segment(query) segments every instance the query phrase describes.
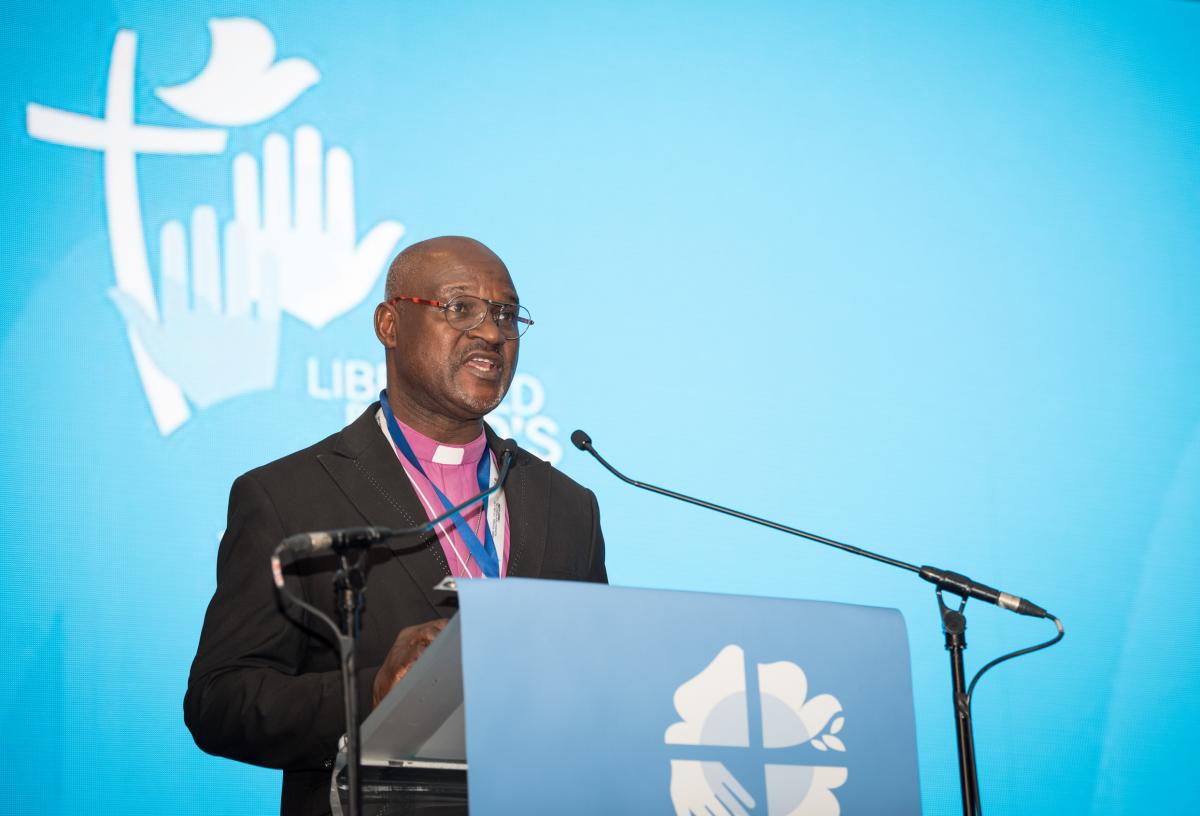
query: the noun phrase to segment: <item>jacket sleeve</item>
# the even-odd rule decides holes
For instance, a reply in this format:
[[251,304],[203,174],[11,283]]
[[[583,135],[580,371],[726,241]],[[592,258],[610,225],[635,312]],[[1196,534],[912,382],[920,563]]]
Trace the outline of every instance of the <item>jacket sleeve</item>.
[[[333,649],[333,635],[319,621],[302,619],[294,607],[285,613],[270,575],[269,557],[285,531],[269,495],[250,473],[236,480],[231,491],[227,528],[218,550],[216,590],[207,610],[184,701],[184,719],[198,747],[209,753],[257,765],[288,770],[324,768],[336,755],[338,740],[345,730],[340,671],[303,672],[309,649]],[[369,712],[376,668],[359,668],[357,687],[360,718]]]
[[605,561],[605,545],[600,523],[599,507],[594,493],[589,490],[588,494],[590,501],[592,531],[590,539],[591,543],[587,581],[599,583],[608,583],[608,579]]

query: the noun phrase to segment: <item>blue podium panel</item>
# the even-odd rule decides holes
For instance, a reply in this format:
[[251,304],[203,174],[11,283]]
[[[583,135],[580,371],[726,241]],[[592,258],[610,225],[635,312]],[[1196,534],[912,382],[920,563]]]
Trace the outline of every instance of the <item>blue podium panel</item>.
[[918,814],[920,803],[907,631],[899,611],[832,603],[620,588],[588,584],[510,579],[459,583],[471,814],[752,814],[818,816],[837,814]]

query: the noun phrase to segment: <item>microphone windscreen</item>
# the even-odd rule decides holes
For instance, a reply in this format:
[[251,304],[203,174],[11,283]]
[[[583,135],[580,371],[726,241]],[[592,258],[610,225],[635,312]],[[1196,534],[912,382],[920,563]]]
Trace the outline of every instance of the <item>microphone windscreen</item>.
[[586,432],[578,429],[571,434],[571,441],[579,450],[584,451],[591,445],[591,439]]

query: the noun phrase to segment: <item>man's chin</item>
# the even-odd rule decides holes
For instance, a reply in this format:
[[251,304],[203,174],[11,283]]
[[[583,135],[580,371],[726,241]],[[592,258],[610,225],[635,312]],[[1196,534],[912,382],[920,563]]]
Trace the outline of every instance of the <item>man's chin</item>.
[[482,417],[490,413],[497,408],[502,401],[505,394],[504,390],[481,393],[465,393],[460,395],[460,400],[463,406],[468,409],[471,414]]
[[509,382],[505,379],[493,381],[478,378],[469,373],[465,372],[466,376],[457,383],[457,387],[459,401],[473,413],[481,417],[493,411],[502,401],[508,390]]

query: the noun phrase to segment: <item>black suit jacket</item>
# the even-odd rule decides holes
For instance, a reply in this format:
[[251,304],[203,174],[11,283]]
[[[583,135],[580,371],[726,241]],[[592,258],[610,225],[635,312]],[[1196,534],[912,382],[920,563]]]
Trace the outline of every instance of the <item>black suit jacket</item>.
[[[217,559],[217,587],[207,611],[184,702],[185,720],[198,746],[206,752],[284,771],[281,810],[285,816],[329,813],[330,770],[344,726],[339,661],[332,637],[320,623],[294,611],[283,611],[270,576],[269,557],[281,538],[299,532],[367,525],[401,528],[418,525],[428,519],[409,480],[375,418],[377,402],[351,425],[313,446],[242,475],[232,484],[227,527]],[[508,575],[603,582],[607,580],[597,505],[593,494],[527,451],[518,448],[504,487],[510,529]],[[426,539],[402,541],[372,550],[357,658],[359,711],[364,718],[371,709],[371,690],[377,671],[400,628],[454,613],[453,600],[431,589],[450,572],[438,540],[431,533]],[[336,559],[329,555],[298,561],[288,587],[337,621],[332,582]],[[489,446],[497,451],[499,441],[488,428]]]

